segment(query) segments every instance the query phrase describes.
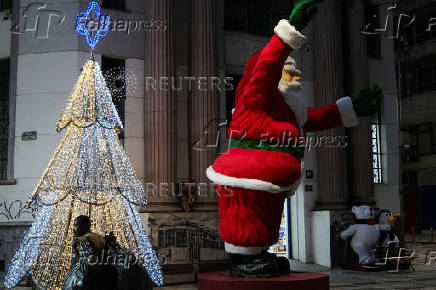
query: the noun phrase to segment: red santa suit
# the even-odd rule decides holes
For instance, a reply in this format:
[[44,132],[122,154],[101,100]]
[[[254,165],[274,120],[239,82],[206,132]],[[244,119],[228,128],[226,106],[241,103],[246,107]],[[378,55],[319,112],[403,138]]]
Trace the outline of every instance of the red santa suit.
[[357,118],[350,97],[340,98],[336,103],[316,108],[307,107],[302,99],[301,89],[293,87],[294,83],[281,81],[283,66],[292,50],[301,48],[306,38],[285,20],[281,20],[274,30],[275,34],[264,48],[251,56],[244,70],[243,77],[237,88],[233,117],[227,133],[232,142],[231,148],[219,156],[206,172],[208,178],[216,185],[220,222],[220,234],[227,252],[252,255],[257,254],[264,248],[277,242],[283,206],[285,198],[297,188],[301,174],[301,150],[296,150],[292,141],[298,139],[305,132],[314,132],[340,126],[350,127],[357,124]]

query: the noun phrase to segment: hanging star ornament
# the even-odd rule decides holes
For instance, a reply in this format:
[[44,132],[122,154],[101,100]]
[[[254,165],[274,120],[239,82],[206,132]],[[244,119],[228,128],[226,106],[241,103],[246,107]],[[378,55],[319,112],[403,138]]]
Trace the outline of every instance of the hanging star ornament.
[[[110,29],[110,17],[106,14],[102,12],[99,5],[95,1],[91,1],[88,6],[86,11],[81,12],[76,15],[76,30],[80,35],[84,36],[88,45],[92,50],[96,46],[101,37],[106,36]],[[89,29],[88,25],[93,27]]]

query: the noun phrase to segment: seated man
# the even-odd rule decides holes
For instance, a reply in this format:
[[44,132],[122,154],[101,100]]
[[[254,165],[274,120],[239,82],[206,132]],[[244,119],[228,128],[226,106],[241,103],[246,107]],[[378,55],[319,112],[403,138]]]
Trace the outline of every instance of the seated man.
[[107,263],[105,257],[106,242],[104,236],[90,232],[91,223],[88,216],[82,215],[74,219],[73,231],[75,238],[73,242],[73,251],[74,255],[70,269],[65,280],[64,289],[117,289],[118,275],[117,269],[112,265]]

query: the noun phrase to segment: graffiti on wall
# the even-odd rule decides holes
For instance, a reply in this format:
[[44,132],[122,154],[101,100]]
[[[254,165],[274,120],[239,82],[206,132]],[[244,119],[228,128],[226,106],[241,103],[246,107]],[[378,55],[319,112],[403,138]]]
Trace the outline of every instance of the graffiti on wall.
[[6,219],[7,220],[13,220],[18,219],[24,216],[29,216],[33,218],[34,218],[37,211],[37,207],[27,207],[25,202],[23,202],[20,200],[14,200],[8,204],[6,201],[0,203],[0,217],[2,217]]

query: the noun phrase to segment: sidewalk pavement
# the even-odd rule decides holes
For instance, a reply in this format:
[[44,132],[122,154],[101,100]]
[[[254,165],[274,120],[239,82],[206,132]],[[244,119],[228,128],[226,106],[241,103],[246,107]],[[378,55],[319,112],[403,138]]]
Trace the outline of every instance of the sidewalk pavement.
[[[357,289],[361,290],[390,289],[411,289],[415,290],[432,289],[436,289],[436,243],[408,243],[407,245],[411,250],[411,252],[415,251],[413,264],[416,272],[410,270],[406,271],[374,272],[365,272],[335,269],[334,270],[314,264],[308,264],[293,260],[291,260],[291,267],[293,270],[304,271],[319,272],[329,274],[330,278],[330,289],[336,290]],[[197,290],[197,284],[188,284],[186,285],[170,286],[159,288],[161,290]]]
[[[333,270],[319,265],[303,263],[295,260],[291,260],[291,269],[299,271],[305,271],[325,273],[330,276],[330,289],[337,290],[360,289],[358,290],[395,289],[410,289],[417,290],[432,289],[436,290],[436,243],[424,242],[407,243],[407,247],[414,253],[414,259],[413,263],[416,273],[411,270],[406,271],[372,272],[365,272],[335,269]],[[184,284],[186,285],[168,286],[153,289],[166,290],[197,290],[197,284]],[[30,290],[30,287],[17,287],[16,290]]]

